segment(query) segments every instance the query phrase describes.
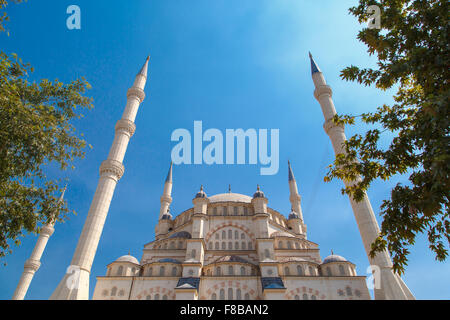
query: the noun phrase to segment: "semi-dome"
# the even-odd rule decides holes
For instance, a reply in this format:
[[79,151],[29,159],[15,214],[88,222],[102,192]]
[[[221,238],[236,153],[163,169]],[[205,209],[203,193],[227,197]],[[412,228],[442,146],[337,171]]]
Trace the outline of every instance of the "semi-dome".
[[175,233],[168,238],[176,238],[191,239],[192,237],[190,233],[186,231],[182,231]]
[[120,257],[114,262],[127,262],[135,264],[138,264],[139,266],[139,261],[134,257],[130,255],[125,255]]
[[322,264],[324,264],[334,262],[347,262],[349,261],[345,258],[341,256],[332,254],[324,259]]
[[219,194],[209,197],[210,203],[227,202],[234,202],[251,203],[252,198],[246,195],[234,193],[222,193],[224,194]]

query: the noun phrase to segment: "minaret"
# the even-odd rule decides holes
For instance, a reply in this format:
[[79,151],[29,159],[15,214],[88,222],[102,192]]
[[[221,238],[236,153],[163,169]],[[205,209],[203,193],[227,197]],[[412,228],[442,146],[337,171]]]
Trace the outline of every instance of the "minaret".
[[147,79],[147,73],[150,56],[148,57],[144,65],[136,77],[133,86],[128,90],[127,97],[127,103],[121,120],[118,121],[115,128],[115,137],[108,158],[100,165],[100,176],[97,188],[95,193],[75,252],[71,263],[66,274],[50,298],[53,300],[85,300],[89,299],[89,278],[90,272],[103,228],[109,209],[116,185],[124,173],[124,167],[122,163],[130,140],[134,133],[136,128],[134,122],[140,105],[143,101],[145,97],[144,89]]
[[172,192],[172,183],[173,167],[173,163],[171,163],[170,167],[164,186],[163,194],[160,199],[161,205],[160,209],[159,220],[161,220],[164,215],[168,212],[170,204],[171,204],[172,200],[171,194]]
[[298,187],[293,172],[290,161],[288,161],[288,178],[290,194],[290,201],[293,213],[296,213],[298,221],[300,225],[300,227],[298,231],[300,234],[304,234],[306,237],[306,226],[304,223],[301,205],[301,197],[298,192]]
[[[399,275],[394,274],[390,257],[387,251],[380,252],[373,258],[370,257],[371,245],[377,237],[380,231],[378,224],[369,199],[367,193],[360,202],[355,201],[353,197],[349,197],[351,204],[365,249],[367,255],[373,270],[379,270],[379,272],[375,271],[373,276],[375,280],[380,279],[378,284],[376,280],[374,292],[376,300],[389,299],[414,299],[414,297]],[[314,96],[320,103],[325,120],[324,128],[331,140],[336,155],[346,153],[343,144],[346,140],[346,138],[343,125],[338,125],[334,124],[333,119],[336,114],[335,107],[332,98],[332,88],[328,86],[322,73],[313,58],[309,53],[311,62],[312,76],[315,87]],[[345,186],[351,186],[358,181],[344,181]]]
[[[50,237],[54,232],[54,228],[55,220],[52,218],[51,222],[42,227],[41,231],[38,238],[37,242],[31,255],[29,259],[25,262],[24,266],[24,270],[21,277],[18,285],[11,300],[23,300],[25,297],[35,273],[37,272],[41,265],[40,260],[42,256],[48,241]],[[66,189],[65,186],[58,202],[61,203],[63,200]]]

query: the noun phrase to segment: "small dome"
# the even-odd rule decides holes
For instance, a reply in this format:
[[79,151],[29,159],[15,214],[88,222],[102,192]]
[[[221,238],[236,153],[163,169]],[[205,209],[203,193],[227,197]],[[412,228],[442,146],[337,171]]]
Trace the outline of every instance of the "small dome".
[[322,263],[323,264],[334,262],[347,262],[349,261],[345,258],[341,256],[332,254],[324,259]]
[[127,262],[139,265],[139,261],[134,257],[130,255],[125,255],[120,257],[114,262]]
[[222,194],[219,194],[208,197],[211,203],[226,202],[236,202],[247,203],[251,203],[252,198],[246,195],[234,193],[226,193]]
[[203,187],[202,185],[200,191],[196,194],[195,198],[207,198],[207,196],[203,189]]
[[257,192],[253,195],[253,198],[263,198],[265,197],[264,193],[260,190],[260,186],[258,184],[257,188]]
[[289,220],[294,219],[299,219],[300,217],[298,213],[292,210],[288,217]]

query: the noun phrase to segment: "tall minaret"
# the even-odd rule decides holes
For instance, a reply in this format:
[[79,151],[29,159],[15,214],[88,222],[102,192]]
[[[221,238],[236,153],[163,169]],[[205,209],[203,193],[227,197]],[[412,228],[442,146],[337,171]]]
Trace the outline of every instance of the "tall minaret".
[[[370,258],[371,245],[378,235],[380,230],[369,199],[366,193],[361,202],[356,202],[353,197],[349,197],[351,204],[365,249],[374,273],[374,279],[380,279],[380,281],[375,281],[375,290],[374,288],[375,299],[414,299],[414,297],[402,279],[392,271],[392,264],[388,251],[379,252],[374,258]],[[310,53],[312,76],[315,87],[314,96],[320,103],[325,120],[324,128],[331,140],[336,155],[346,153],[343,144],[346,140],[346,138],[343,125],[338,125],[334,124],[333,119],[336,114],[335,107],[332,98],[332,91],[331,87],[327,85],[323,74]],[[346,186],[351,186],[358,181],[344,181]]]
[[145,97],[144,89],[147,79],[147,73],[150,56],[148,57],[144,65],[136,77],[133,86],[128,90],[127,97],[127,103],[121,120],[118,121],[115,128],[115,137],[107,160],[102,163],[100,167],[100,176],[97,188],[94,196],[75,252],[71,263],[66,274],[50,298],[53,300],[87,300],[89,297],[89,278],[90,272],[103,228],[109,209],[116,185],[124,173],[124,167],[122,163],[130,139],[134,134],[136,127],[134,123],[139,107]]
[[300,219],[301,232],[302,234],[306,234],[306,226],[304,223],[301,205],[301,197],[298,192],[298,187],[293,172],[290,161],[288,161],[288,176],[290,195],[290,201],[292,209],[292,212],[295,212],[298,216],[299,221]]
[[[25,262],[24,266],[24,270],[21,277],[18,285],[11,300],[23,300],[25,297],[35,273],[37,272],[41,265],[40,260],[42,256],[48,241],[50,237],[54,232],[54,227],[55,221],[53,218],[51,222],[42,227],[41,231],[33,251],[29,259]],[[66,190],[65,186],[58,202],[60,203],[63,201],[64,195]]]
[[160,209],[159,220],[161,220],[164,215],[168,212],[170,204],[171,204],[172,200],[171,194],[172,192],[172,187],[173,181],[172,183],[173,167],[173,163],[171,163],[170,167],[164,186],[163,194],[160,199],[161,205]]

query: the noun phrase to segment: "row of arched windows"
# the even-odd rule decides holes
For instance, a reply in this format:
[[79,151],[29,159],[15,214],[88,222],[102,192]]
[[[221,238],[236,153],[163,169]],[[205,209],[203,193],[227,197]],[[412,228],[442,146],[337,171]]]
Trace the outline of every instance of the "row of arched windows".
[[304,267],[300,265],[297,265],[295,268],[295,274],[292,267],[290,268],[289,266],[285,266],[283,272],[284,270],[284,275],[287,276],[293,275],[294,276],[307,276],[305,275],[312,276],[316,276],[317,274],[315,270],[317,270],[311,266],[305,267],[307,266]]
[[[125,295],[125,291],[123,289],[118,292],[118,288],[117,287],[113,287],[111,290],[111,297],[114,297],[118,295],[119,297],[123,297]],[[103,289],[102,295],[106,297],[107,296],[108,296],[109,291],[105,289],[104,291]]]
[[222,289],[219,291],[219,295],[215,294],[214,292],[211,296],[211,300],[242,300],[242,299],[246,300],[250,300],[250,296],[248,292],[243,295],[241,289],[239,289],[239,288],[235,290],[232,288],[228,288],[228,290]]
[[227,267],[223,267],[223,268],[219,266],[213,269],[210,269],[206,270],[206,275],[211,276],[222,276],[227,275],[227,276],[231,275],[250,276],[255,276],[257,271],[253,268],[247,268],[243,266],[239,267],[240,266],[233,266],[231,265]]
[[253,250],[253,245],[251,241],[245,242],[247,241],[227,241],[229,242],[223,241],[218,241],[214,242],[209,242],[208,247],[209,250]]
[[305,243],[301,243],[297,241],[278,241],[276,244],[276,249],[307,249],[309,248],[307,244]]
[[154,245],[154,249],[175,250],[176,249],[180,250],[181,249],[186,249],[186,243],[183,241],[169,241],[171,242],[167,242],[160,244],[156,244]]
[[176,267],[172,267],[172,268],[164,266],[160,266],[159,268],[155,267],[155,271],[157,272],[154,272],[154,268],[152,267],[147,268],[145,274],[143,275],[149,277],[154,276],[169,276],[176,277],[180,275],[181,273],[181,268]]
[[210,215],[219,216],[217,215],[228,216],[232,216],[232,215],[236,216],[240,215],[247,216],[251,214],[252,212],[251,208],[250,208],[246,206],[241,207],[237,206],[216,206],[211,208],[210,207],[209,213]]

